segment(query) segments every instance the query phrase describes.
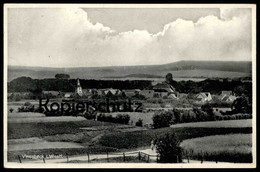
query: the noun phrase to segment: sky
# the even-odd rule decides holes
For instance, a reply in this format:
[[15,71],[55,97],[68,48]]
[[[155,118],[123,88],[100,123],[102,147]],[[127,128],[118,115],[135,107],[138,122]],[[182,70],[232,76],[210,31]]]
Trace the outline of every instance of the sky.
[[232,61],[250,61],[252,57],[251,9],[241,8],[162,8],[154,9],[134,8],[128,9],[94,8],[76,8],[9,8],[7,17],[8,55],[8,65],[25,66],[58,67],[81,67],[114,66],[144,65],[163,64],[170,63],[182,60],[209,60]]

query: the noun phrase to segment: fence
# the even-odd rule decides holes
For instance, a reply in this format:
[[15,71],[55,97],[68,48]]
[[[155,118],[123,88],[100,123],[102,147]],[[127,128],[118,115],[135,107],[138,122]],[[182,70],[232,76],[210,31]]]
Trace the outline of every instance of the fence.
[[19,163],[30,162],[41,162],[45,163],[52,162],[65,162],[69,163],[75,161],[80,161],[88,163],[94,162],[98,162],[100,161],[105,163],[106,162],[144,162],[149,163],[154,162],[158,162],[159,158],[159,156],[157,155],[153,155],[145,153],[140,151],[135,151],[137,152],[131,152],[115,153],[111,153],[107,152],[106,154],[90,154],[88,153],[84,156],[69,156],[66,152],[65,157],[61,158],[53,159],[48,159],[46,155],[43,155],[42,159],[39,159],[34,161],[26,160],[20,155],[18,155],[18,159]]
[[[107,152],[106,154],[91,154],[87,153],[86,155],[76,156],[71,156],[66,153],[65,156],[66,157],[54,159],[48,159],[46,155],[43,155],[43,158],[39,160],[39,159],[33,162],[49,163],[47,162],[65,162],[70,163],[76,161],[80,161],[85,163],[98,162],[104,162],[102,163],[111,162],[142,162],[151,163],[158,162],[159,160],[159,155],[152,155],[141,151],[137,151],[135,152],[112,153]],[[191,158],[192,159],[201,163],[205,160],[205,156],[201,151],[201,153],[198,157],[194,159],[193,152],[194,151],[183,151],[182,154],[182,160],[178,157],[176,157],[178,163],[182,162],[186,163],[190,163]],[[29,161],[23,158],[22,156],[18,155],[18,159],[19,163],[28,162],[32,162],[34,161]],[[216,158],[215,161],[217,163],[221,161],[219,158]]]

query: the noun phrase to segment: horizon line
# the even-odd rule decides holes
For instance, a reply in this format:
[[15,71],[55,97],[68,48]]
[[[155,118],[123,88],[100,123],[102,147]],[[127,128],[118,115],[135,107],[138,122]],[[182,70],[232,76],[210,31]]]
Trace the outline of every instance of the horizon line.
[[248,61],[233,61],[217,60],[213,61],[215,60],[180,60],[178,61],[168,63],[158,64],[142,65],[128,65],[112,66],[90,66],[82,67],[84,66],[74,67],[54,67],[38,66],[34,66],[12,65],[7,64],[8,67],[23,67],[40,68],[54,68],[52,69],[56,68],[58,69],[67,68],[98,68],[115,67],[135,67],[140,66],[138,67],[145,66],[158,66],[171,64],[181,62],[252,62],[252,60],[250,61],[246,60]]

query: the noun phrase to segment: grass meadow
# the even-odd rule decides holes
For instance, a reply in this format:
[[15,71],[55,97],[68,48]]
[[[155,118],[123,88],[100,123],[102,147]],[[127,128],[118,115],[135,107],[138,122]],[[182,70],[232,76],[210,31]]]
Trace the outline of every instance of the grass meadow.
[[235,120],[217,121],[211,121],[201,122],[183,123],[179,124],[171,125],[172,128],[182,128],[187,127],[208,128],[235,128],[239,127],[241,128],[252,127],[252,119],[244,119],[242,120]]
[[184,140],[181,144],[181,146],[184,150],[186,156],[188,156],[192,159],[196,159],[200,160],[203,156],[203,160],[210,161],[214,161],[237,162],[248,162],[248,163],[252,162],[252,134],[230,134],[226,135],[221,135],[209,136],[198,138]]

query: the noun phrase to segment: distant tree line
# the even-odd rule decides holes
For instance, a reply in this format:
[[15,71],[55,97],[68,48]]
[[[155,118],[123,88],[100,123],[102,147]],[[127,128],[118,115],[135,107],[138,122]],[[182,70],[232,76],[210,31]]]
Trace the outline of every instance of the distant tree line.
[[[75,89],[77,85],[77,80],[75,79],[59,79],[55,78],[51,79],[33,79],[29,77],[18,77],[20,78],[15,79],[8,83],[8,92],[40,92],[40,90],[46,90],[50,91],[50,90],[54,91],[71,92],[75,91]],[[138,80],[131,80],[133,81],[127,80],[123,81],[119,80],[98,80],[90,79],[92,80],[81,79],[80,82],[83,89],[92,88],[100,89],[104,88],[125,89],[141,89],[150,88],[152,87],[151,82],[152,81]]]

